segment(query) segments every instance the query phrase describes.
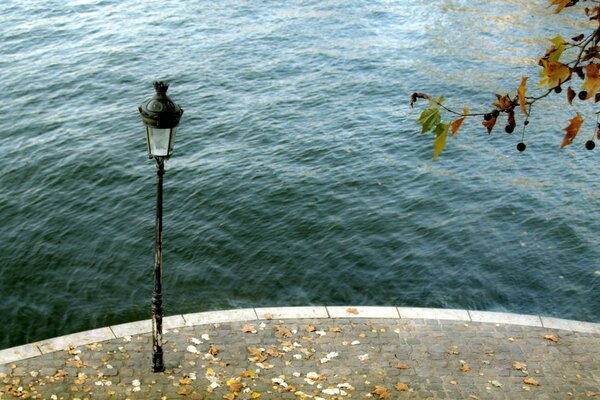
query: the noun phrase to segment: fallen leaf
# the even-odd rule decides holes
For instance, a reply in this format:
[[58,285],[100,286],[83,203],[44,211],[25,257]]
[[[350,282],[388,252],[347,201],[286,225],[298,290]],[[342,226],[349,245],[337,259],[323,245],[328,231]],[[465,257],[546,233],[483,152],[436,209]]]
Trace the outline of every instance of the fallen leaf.
[[251,397],[254,399],[260,398],[261,397],[261,393],[257,392],[252,392]]
[[555,336],[553,335],[546,335],[545,334],[544,339],[557,343],[559,343],[559,339]]
[[358,315],[359,313],[357,309],[355,308],[347,308],[346,311],[348,314]]
[[408,369],[410,368],[407,364],[401,363],[397,363],[394,367],[398,369]]
[[230,392],[235,393],[239,393],[242,391],[243,387],[243,384],[238,380],[236,379],[232,381],[228,381],[228,384]]
[[390,393],[385,387],[381,386],[376,386],[376,387],[371,393],[375,395],[379,396],[379,399],[384,399],[389,397],[390,395]]
[[513,363],[513,367],[515,370],[519,370],[523,371],[527,370],[527,365],[524,363],[519,362],[515,362]]
[[313,325],[309,325],[306,327],[306,331],[310,333],[317,331],[317,328]]
[[461,366],[460,371],[463,372],[467,372],[471,370],[470,366],[469,365],[466,361],[462,360],[460,360]]
[[493,386],[498,387],[498,388],[503,386],[500,382],[496,380],[493,380],[489,382],[493,385]]
[[526,384],[534,386],[540,386],[540,383],[535,379],[531,377],[526,377],[523,382]]
[[245,333],[251,333],[256,334],[257,332],[257,331],[253,326],[249,324],[245,324],[242,328],[242,332]]
[[189,389],[185,388],[181,388],[181,389],[177,391],[177,394],[184,396],[191,394],[191,391]]
[[273,315],[269,313],[265,313],[263,316],[265,317],[263,318],[267,320],[271,320],[273,319]]
[[330,332],[337,333],[342,333],[342,329],[339,327],[333,327],[329,329]]
[[292,337],[292,332],[287,328],[282,326],[278,326],[277,329],[278,333],[284,337]]
[[402,383],[398,382],[394,387],[397,391],[408,391],[410,390],[409,386],[405,383]]
[[591,397],[595,397],[599,394],[598,393],[590,391],[587,391],[586,393],[586,397],[591,398]]
[[213,355],[211,356],[216,356],[218,355],[220,351],[216,346],[212,345],[209,348],[209,354]]

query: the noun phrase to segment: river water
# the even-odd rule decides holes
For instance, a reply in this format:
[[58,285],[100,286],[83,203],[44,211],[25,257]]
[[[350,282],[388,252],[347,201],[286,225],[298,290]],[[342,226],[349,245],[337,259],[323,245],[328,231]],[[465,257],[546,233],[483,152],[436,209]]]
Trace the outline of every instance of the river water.
[[97,327],[149,318],[152,281],[155,188],[155,168],[147,153],[137,106],[152,95],[152,80],[170,81],[169,95],[185,109],[172,158],[166,163],[164,227],[164,289],[166,314],[255,306],[334,305],[388,305],[458,308],[538,314],[600,322],[600,268],[597,151],[586,151],[582,145],[592,134],[594,117],[589,115],[582,134],[571,147],[561,150],[562,129],[574,114],[561,95],[539,102],[525,136],[527,152],[514,150],[521,134],[505,135],[501,126],[489,137],[478,120],[468,121],[437,161],[431,161],[433,136],[421,134],[416,120],[423,106],[410,110],[409,95],[416,90],[446,96],[446,105],[488,112],[495,92],[514,92],[522,75],[530,76],[532,94],[539,79],[536,61],[556,33],[574,37],[583,26],[570,14],[554,16],[542,0],[419,0],[269,1],[9,0],[0,2],[0,151],[4,161],[0,178],[0,348]]

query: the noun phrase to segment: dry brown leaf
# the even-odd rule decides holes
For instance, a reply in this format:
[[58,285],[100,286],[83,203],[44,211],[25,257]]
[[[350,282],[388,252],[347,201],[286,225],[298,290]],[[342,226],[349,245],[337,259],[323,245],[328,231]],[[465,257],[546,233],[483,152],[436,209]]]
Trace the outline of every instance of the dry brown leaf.
[[461,360],[461,369],[460,367],[461,372],[467,372],[471,370],[471,369],[468,363],[464,361]]
[[329,329],[329,332],[338,333],[342,333],[342,329],[339,327],[333,327]]
[[274,357],[279,357],[283,355],[284,354],[276,349],[268,349],[266,352],[269,356]]
[[245,333],[252,333],[256,334],[257,332],[257,331],[253,326],[249,324],[245,324],[242,329],[242,332]]
[[482,124],[487,130],[488,134],[492,134],[491,133],[496,123],[497,119],[497,118],[492,116],[489,120],[486,121],[485,118],[482,123]]
[[599,394],[598,393],[590,391],[587,391],[586,393],[586,397],[591,398],[591,397],[595,397]]
[[[577,115],[573,118],[569,120],[569,124],[564,130],[566,133],[560,148],[563,148],[571,144],[575,138],[579,131],[582,125],[584,120],[580,113],[577,111]],[[550,336],[552,335],[547,335]]]
[[309,325],[306,327],[306,331],[310,333],[314,332],[318,329],[313,325]]
[[284,337],[291,337],[293,336],[291,331],[287,328],[283,326],[277,326],[277,329],[278,333]]
[[409,386],[405,383],[402,383],[398,382],[394,387],[397,391],[408,391],[410,390]]
[[410,368],[407,364],[401,363],[399,363],[394,366],[394,367],[398,369],[408,369]]
[[559,339],[556,336],[552,335],[546,335],[545,334],[544,339],[551,341],[555,343],[559,343]]
[[267,358],[262,352],[262,350],[254,346],[248,347],[248,349],[249,354],[250,353],[251,357],[248,359],[253,362],[263,362],[267,360]]
[[191,391],[189,389],[185,388],[181,388],[181,389],[177,391],[177,394],[184,396],[191,394]]
[[390,392],[385,387],[381,386],[377,385],[379,386],[376,386],[375,390],[371,392],[373,394],[379,396],[379,399],[384,399],[389,397],[390,396]]
[[273,315],[269,313],[265,313],[267,314],[264,314],[264,319],[268,320],[272,320],[273,319]]
[[211,355],[216,357],[219,353],[220,351],[216,346],[212,345],[211,344],[208,351]]
[[540,386],[540,383],[535,379],[531,377],[526,377],[523,382],[526,384],[534,386]]
[[239,381],[233,381],[235,382],[231,382],[229,385],[230,392],[235,393],[239,393],[241,392],[243,388],[243,384]]
[[350,314],[357,315],[359,314],[358,310],[355,308],[348,308],[347,307],[346,312]]
[[513,367],[515,370],[519,370],[523,371],[527,370],[527,365],[524,363],[519,362],[515,362],[513,363]]

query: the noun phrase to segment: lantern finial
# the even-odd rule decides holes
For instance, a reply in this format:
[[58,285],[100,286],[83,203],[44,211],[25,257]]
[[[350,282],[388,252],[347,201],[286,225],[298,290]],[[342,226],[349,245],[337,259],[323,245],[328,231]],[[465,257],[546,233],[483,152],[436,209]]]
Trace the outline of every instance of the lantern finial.
[[153,85],[157,94],[165,95],[167,91],[169,86],[168,82],[162,81],[156,81],[152,83],[154,84]]

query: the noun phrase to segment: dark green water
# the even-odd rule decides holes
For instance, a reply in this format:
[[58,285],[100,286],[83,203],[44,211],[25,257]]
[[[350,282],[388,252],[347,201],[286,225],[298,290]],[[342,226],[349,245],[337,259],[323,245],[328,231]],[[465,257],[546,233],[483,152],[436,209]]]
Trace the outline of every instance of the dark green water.
[[566,109],[564,99],[547,99],[533,117],[526,138],[528,150],[521,155],[514,150],[519,137],[498,132],[488,138],[477,120],[467,124],[438,160],[432,163],[432,136],[419,134],[418,110],[410,111],[409,96],[414,90],[446,95],[448,105],[487,108],[495,92],[515,90],[523,73],[537,84],[536,58],[556,33],[570,34],[577,22],[567,16],[551,16],[545,1],[383,1],[197,2],[93,0],[32,2],[13,0],[0,3],[0,152],[3,156],[0,190],[0,348],[101,326],[149,318],[152,282],[155,179],[153,162],[148,160],[137,106],[152,94],[151,81],[162,78],[171,82],[170,96],[185,109],[172,159],[168,161],[165,179],[164,284],[166,314],[239,307],[323,304],[423,306],[521,312],[600,322],[600,271],[597,151],[585,152],[583,144],[593,130],[592,116],[585,127],[590,133],[565,150],[559,150],[563,127],[575,111]]

